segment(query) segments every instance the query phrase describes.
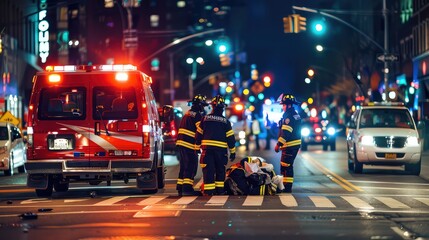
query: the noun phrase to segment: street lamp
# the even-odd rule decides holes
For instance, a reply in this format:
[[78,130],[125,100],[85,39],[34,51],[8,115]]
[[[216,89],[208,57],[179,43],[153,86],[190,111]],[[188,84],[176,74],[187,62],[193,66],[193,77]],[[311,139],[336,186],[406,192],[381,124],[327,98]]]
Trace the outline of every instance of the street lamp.
[[189,88],[190,100],[193,96],[193,81],[196,79],[197,75],[197,64],[202,65],[205,63],[203,58],[202,57],[198,57],[194,60],[193,58],[189,57],[186,59],[186,63],[192,65],[192,73],[190,74],[189,81]]

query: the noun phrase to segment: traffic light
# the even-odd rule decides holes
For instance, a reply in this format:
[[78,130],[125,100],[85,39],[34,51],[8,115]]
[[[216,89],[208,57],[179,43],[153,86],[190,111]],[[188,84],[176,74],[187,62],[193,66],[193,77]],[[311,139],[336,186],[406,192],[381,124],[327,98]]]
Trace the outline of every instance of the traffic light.
[[257,80],[259,76],[258,75],[258,70],[256,68],[256,64],[252,64],[251,67],[251,79],[253,80]]
[[222,53],[220,54],[219,55],[221,66],[227,67],[225,66],[230,66],[231,62],[231,60],[229,54]]
[[326,25],[324,20],[323,19],[321,20],[316,20],[312,22],[311,27],[313,33],[317,35],[323,35],[325,33],[326,29]]
[[217,50],[219,54],[224,54],[229,52],[230,50],[230,44],[228,40],[222,39],[220,41],[219,39],[217,46]]
[[293,20],[293,24],[294,24],[293,29],[294,31],[292,32],[298,33],[304,31],[306,31],[306,18],[301,16],[298,14],[292,14]]
[[293,30],[292,17],[290,16],[288,16],[283,18],[284,28],[284,32],[287,33],[291,33],[295,32]]
[[310,78],[313,77],[315,73],[314,70],[310,68],[307,72],[307,73]]
[[270,87],[271,85],[271,77],[267,75],[268,76],[264,76],[263,79],[263,83],[265,87]]
[[159,70],[160,62],[158,58],[155,58],[151,60],[151,70],[153,71],[157,71]]

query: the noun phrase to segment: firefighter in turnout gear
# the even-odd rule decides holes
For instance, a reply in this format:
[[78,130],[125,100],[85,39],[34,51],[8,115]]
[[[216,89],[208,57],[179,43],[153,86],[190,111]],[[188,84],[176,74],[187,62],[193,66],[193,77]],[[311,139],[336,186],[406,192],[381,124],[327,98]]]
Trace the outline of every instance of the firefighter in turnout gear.
[[296,100],[294,96],[290,94],[281,94],[278,100],[283,106],[284,113],[279,123],[279,134],[278,141],[275,147],[275,152],[282,151],[280,165],[281,173],[283,176],[283,183],[285,188],[283,192],[291,193],[293,184],[294,178],[293,164],[301,145],[301,119],[299,115],[295,110],[293,106],[295,104],[300,104]]
[[188,103],[191,104],[191,109],[185,113],[180,124],[176,145],[178,149],[178,157],[180,164],[179,176],[178,176],[176,189],[177,189],[179,196],[184,195],[199,195],[199,192],[195,192],[193,188],[194,180],[198,166],[198,161],[199,147],[197,147],[195,143],[196,139],[196,132],[202,118],[202,114],[204,113],[204,107],[209,105],[207,104],[205,96],[198,94]]
[[226,105],[223,96],[217,95],[211,102],[212,108],[213,108],[212,112],[203,118],[200,125],[197,129],[197,137],[196,144],[200,146],[202,150],[200,161],[200,165],[203,171],[203,181],[204,179],[203,191],[204,195],[222,195],[225,193],[224,186],[226,166],[228,161],[228,148],[230,153],[229,158],[232,162],[235,158],[235,154],[236,150],[234,133],[231,126],[230,122],[223,116],[223,112]]

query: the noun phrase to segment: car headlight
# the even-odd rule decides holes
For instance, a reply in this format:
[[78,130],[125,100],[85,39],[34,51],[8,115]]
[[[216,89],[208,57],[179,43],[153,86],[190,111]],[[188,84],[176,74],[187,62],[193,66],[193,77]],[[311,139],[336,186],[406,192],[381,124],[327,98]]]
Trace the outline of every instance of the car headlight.
[[335,135],[336,131],[334,127],[329,127],[327,131],[328,134],[331,135]]
[[408,137],[407,140],[407,146],[419,146],[419,141],[417,137]]
[[364,145],[374,145],[374,138],[371,136],[362,136],[361,139],[361,144]]
[[309,136],[310,134],[310,129],[308,128],[302,128],[301,131],[301,135],[305,137]]
[[239,131],[238,135],[239,137],[239,139],[245,139],[246,133],[245,135],[245,131]]

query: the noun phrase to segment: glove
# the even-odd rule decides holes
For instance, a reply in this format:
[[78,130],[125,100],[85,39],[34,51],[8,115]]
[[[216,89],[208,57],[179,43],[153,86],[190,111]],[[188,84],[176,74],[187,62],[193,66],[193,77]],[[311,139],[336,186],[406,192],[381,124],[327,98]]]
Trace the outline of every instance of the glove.
[[235,153],[231,153],[230,156],[230,161],[233,162],[235,160],[236,156],[236,154]]
[[276,144],[275,149],[274,149],[277,154],[279,151],[279,145]]

